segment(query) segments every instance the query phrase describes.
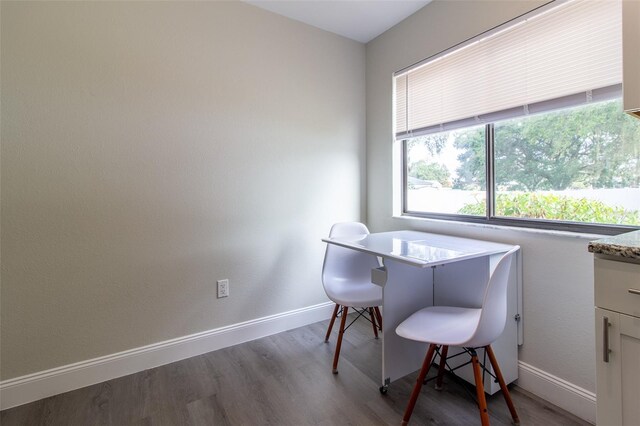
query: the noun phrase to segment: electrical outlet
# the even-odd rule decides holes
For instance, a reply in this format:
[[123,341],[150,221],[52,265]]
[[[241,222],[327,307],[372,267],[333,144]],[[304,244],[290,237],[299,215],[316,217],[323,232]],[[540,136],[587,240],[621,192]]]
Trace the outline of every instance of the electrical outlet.
[[222,280],[218,280],[217,283],[217,298],[221,298],[228,297],[229,295],[229,281],[228,279],[224,279]]

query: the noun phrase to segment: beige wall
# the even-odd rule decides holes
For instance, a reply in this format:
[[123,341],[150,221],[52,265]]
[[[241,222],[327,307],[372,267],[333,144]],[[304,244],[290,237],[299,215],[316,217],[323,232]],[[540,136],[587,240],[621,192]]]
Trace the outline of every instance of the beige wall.
[[510,229],[494,229],[457,223],[393,218],[393,162],[394,151],[392,123],[392,73],[526,12],[545,2],[523,1],[434,1],[389,31],[367,44],[367,117],[368,221],[372,230],[410,228],[518,244],[523,248],[524,343],[519,354],[520,360],[590,391],[595,391],[594,318],[592,256],[587,250],[587,243],[594,236],[578,235],[558,235]]
[[[367,147],[365,151],[365,51],[362,45],[240,3],[47,3],[2,1],[1,6],[1,249],[2,259],[0,377],[6,379],[200,331],[326,301],[319,279],[323,250],[320,240],[334,221],[365,218],[365,207],[372,230],[413,228],[521,244],[524,254],[524,340],[520,359],[588,390],[594,390],[592,262],[586,247],[589,236],[564,236],[393,218],[391,73],[539,5],[531,1],[435,1],[366,46]],[[215,300],[215,279],[231,279],[231,298]]]
[[[363,219],[365,186],[365,46],[239,2],[2,2],[1,20],[2,107],[1,222],[2,283],[1,302],[1,379],[7,379],[184,335],[324,302],[320,273],[324,247],[320,240],[334,221]],[[215,279],[230,278],[230,298],[215,300]]]

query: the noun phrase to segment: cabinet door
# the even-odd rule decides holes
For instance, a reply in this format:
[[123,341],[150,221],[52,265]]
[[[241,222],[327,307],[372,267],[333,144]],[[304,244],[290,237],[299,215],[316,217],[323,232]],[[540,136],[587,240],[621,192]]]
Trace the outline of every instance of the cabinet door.
[[612,311],[596,308],[595,316],[596,320],[596,387],[597,401],[596,424],[600,426],[611,425],[622,425],[622,399],[620,341],[620,314]]
[[619,339],[620,345],[620,354],[622,405],[622,425],[640,425],[640,318],[626,315],[620,314],[620,335]]

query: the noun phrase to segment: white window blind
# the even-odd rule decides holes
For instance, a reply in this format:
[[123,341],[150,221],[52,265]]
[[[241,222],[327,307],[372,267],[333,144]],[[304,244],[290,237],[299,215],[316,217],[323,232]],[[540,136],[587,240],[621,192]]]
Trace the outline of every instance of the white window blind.
[[558,99],[562,103],[579,95],[587,101],[602,99],[618,93],[622,79],[621,18],[621,2],[617,0],[575,0],[519,21],[496,29],[491,35],[480,36],[460,48],[449,51],[395,76],[395,110],[397,139],[433,132],[435,128],[442,130],[528,113],[544,104],[549,109],[549,100]]

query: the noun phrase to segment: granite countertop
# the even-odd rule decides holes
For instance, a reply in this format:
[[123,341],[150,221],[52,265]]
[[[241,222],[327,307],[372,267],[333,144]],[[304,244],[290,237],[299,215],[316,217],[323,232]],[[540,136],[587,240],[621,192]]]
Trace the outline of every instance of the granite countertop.
[[640,230],[601,239],[589,242],[588,251],[593,253],[632,259],[636,259],[640,260]]

